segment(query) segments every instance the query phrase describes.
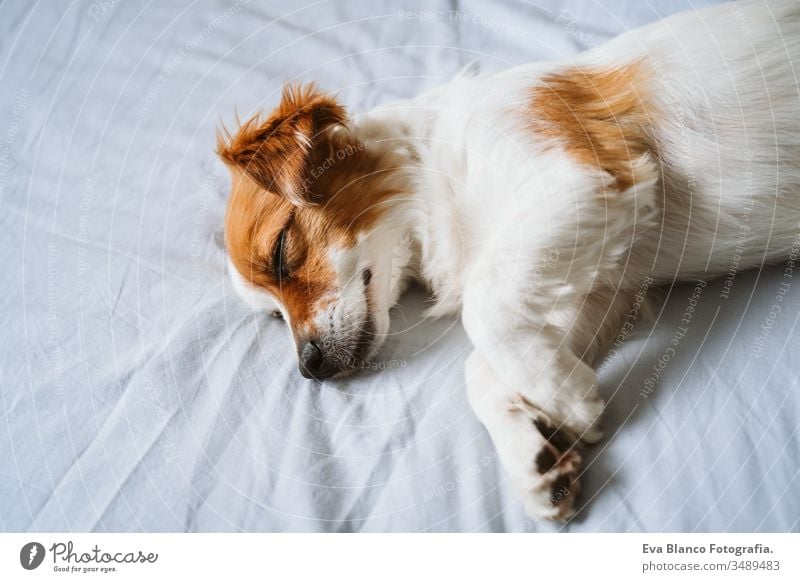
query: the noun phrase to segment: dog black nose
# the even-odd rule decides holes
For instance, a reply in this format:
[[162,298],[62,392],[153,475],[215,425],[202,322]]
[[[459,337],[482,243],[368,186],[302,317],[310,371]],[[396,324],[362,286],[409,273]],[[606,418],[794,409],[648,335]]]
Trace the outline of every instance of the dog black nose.
[[301,374],[306,378],[320,380],[328,378],[334,375],[337,371],[334,367],[328,364],[325,360],[324,355],[317,343],[312,340],[308,340],[302,344],[299,355],[299,365]]

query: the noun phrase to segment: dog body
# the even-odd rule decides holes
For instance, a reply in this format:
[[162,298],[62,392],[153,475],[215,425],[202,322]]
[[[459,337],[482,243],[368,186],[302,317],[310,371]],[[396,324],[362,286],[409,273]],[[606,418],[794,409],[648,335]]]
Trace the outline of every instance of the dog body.
[[795,1],[737,3],[679,15],[622,36],[565,64],[530,64],[489,76],[467,70],[447,86],[349,118],[336,100],[313,89],[289,89],[270,118],[255,118],[220,141],[220,154],[232,170],[234,185],[227,221],[227,241],[237,288],[258,308],[279,309],[292,329],[304,375],[323,379],[349,370],[376,353],[389,326],[389,311],[414,277],[428,286],[434,299],[428,315],[460,314],[474,349],[465,362],[469,401],[491,435],[516,490],[533,518],[563,519],[571,515],[581,460],[575,442],[598,440],[602,404],[591,365],[622,327],[643,282],[657,284],[709,278],[785,259],[800,231],[800,94],[795,67],[800,68],[800,9]]

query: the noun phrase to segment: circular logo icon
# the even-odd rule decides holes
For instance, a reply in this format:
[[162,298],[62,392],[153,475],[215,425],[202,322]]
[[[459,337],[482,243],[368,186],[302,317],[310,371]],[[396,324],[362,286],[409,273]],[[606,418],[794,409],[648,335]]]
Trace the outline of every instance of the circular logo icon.
[[29,542],[23,546],[20,552],[20,562],[23,568],[27,570],[32,570],[41,565],[45,557],[45,549],[43,545],[37,542]]

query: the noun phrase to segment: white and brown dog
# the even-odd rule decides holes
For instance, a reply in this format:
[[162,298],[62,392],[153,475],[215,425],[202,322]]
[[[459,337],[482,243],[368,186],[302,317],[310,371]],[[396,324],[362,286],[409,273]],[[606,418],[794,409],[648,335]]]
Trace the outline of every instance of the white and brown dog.
[[292,328],[303,376],[322,379],[348,372],[375,355],[389,329],[389,313],[410,279],[423,281],[435,300],[429,315],[460,313],[474,350],[466,359],[466,383],[472,408],[490,433],[515,488],[533,518],[564,519],[571,515],[581,459],[575,443],[599,439],[598,421],[603,408],[592,364],[621,328],[643,280],[664,283],[715,276],[784,259],[800,227],[800,6],[795,0],[757,0],[681,14],[624,35],[565,64],[531,64],[487,76],[469,70],[445,86],[359,116],[349,116],[337,99],[310,86],[286,88],[279,106],[268,116],[251,118],[232,135],[223,131],[217,149],[234,176],[227,220],[227,246],[237,289],[257,308],[278,311]]

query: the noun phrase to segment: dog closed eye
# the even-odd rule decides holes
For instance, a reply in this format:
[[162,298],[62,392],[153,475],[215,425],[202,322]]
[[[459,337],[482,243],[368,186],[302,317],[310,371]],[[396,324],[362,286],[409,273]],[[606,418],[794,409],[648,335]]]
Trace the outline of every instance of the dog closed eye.
[[290,278],[290,269],[286,257],[288,225],[283,229],[278,236],[272,253],[271,266],[272,273],[276,281],[279,283]]

